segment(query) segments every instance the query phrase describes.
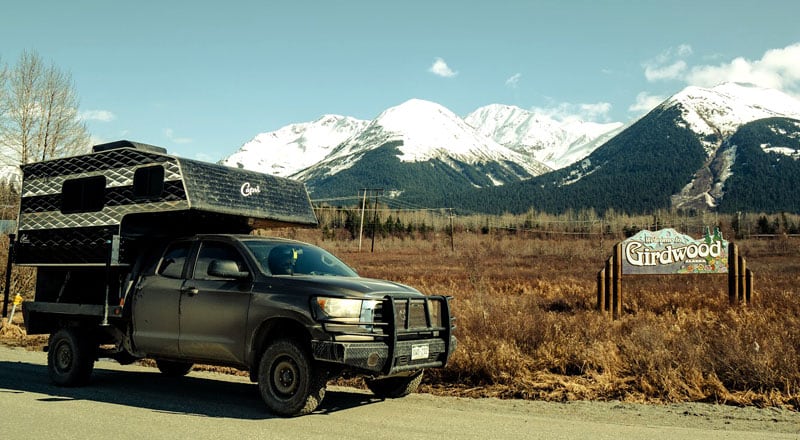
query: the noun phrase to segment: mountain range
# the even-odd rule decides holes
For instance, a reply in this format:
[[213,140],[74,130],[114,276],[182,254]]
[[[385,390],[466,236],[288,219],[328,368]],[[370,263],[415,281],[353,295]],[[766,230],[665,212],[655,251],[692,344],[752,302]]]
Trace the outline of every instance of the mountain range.
[[[413,99],[382,112],[374,121],[360,120],[345,116],[325,115],[316,121],[289,125],[273,132],[261,133],[241,147],[238,151],[223,160],[223,164],[267,172],[279,176],[305,178],[301,171],[318,163],[371,150],[390,140],[404,139],[404,162],[423,161],[439,157],[462,159],[472,163],[498,160],[511,160],[536,173],[566,166],[585,156],[622,129],[623,123],[603,124],[572,119],[564,122],[513,106],[494,104],[479,108],[462,119],[444,107],[428,101]],[[348,146],[336,149],[344,141],[350,142]]]
[[[314,199],[354,197],[363,188],[384,188],[390,198],[408,206],[453,207],[484,213],[523,212],[532,209],[556,212],[588,208],[604,211],[609,208],[626,212],[645,212],[665,208],[692,210],[767,210],[800,211],[800,205],[780,196],[760,198],[756,195],[774,190],[781,194],[796,190],[800,172],[793,174],[800,155],[800,101],[781,92],[745,84],[725,83],[713,88],[686,87],[631,124],[611,123],[603,124],[574,120],[559,121],[513,106],[494,104],[482,107],[462,118],[437,103],[413,99],[386,110],[369,122],[335,114],[258,135],[221,163],[304,180]],[[771,165],[754,169],[753,155]],[[784,178],[764,171],[780,169]],[[744,188],[757,193],[744,198]]]
[[[259,134],[220,163],[305,181],[313,200],[335,204],[352,204],[364,188],[384,189],[385,202],[405,207],[453,207],[465,212],[522,213],[532,209],[555,213],[578,209],[613,210],[635,213],[650,212],[659,209],[780,212],[800,212],[800,101],[781,92],[745,84],[725,83],[712,88],[686,87],[631,124],[597,123],[574,120],[557,120],[518,107],[496,104],[484,106],[462,118],[439,104],[414,98],[382,112],[374,120],[361,120],[347,116],[325,115],[315,121],[292,124],[275,131]],[[0,183],[6,184],[15,174],[16,167],[0,168]]]

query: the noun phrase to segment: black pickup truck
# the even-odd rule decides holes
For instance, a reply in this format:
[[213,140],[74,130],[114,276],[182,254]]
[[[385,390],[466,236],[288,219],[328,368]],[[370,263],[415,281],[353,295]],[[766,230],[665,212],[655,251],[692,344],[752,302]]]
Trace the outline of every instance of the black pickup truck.
[[[187,374],[195,363],[230,366],[249,371],[251,380],[258,382],[261,395],[271,411],[284,416],[304,415],[314,410],[322,400],[328,379],[348,373],[365,375],[368,387],[379,397],[401,397],[415,390],[422,377],[423,369],[444,367],[456,345],[448,296],[426,296],[411,287],[387,281],[363,278],[333,255],[316,246],[292,240],[246,235],[196,235],[153,246],[142,253],[126,283],[131,287],[125,303],[111,306],[107,319],[101,306],[74,304],[68,296],[77,293],[76,285],[99,283],[91,280],[90,272],[71,269],[67,289],[58,288],[59,300],[43,298],[24,304],[28,333],[51,333],[48,349],[48,371],[53,382],[68,387],[87,383],[97,357],[112,357],[124,363],[141,358],[153,358],[163,374],[178,376]],[[39,269],[45,285],[49,277],[60,280],[53,285],[63,285],[64,271]],[[40,296],[48,296],[44,287]]]
[[317,217],[303,182],[169,155],[164,148],[123,140],[94,146],[91,153],[22,165],[23,180],[16,238],[9,252],[9,263],[37,269],[35,300],[23,303],[27,334],[51,334],[48,349],[48,371],[54,383],[70,387],[88,382],[96,359],[109,356],[123,363],[151,357],[165,375],[185,375],[195,363],[231,366],[249,371],[270,410],[288,416],[310,413],[320,404],[328,378],[354,373],[364,375],[369,388],[380,396],[400,397],[414,390],[421,380],[423,369],[444,367],[456,346],[449,296],[425,296],[412,288],[390,282],[361,278],[333,255],[313,245],[256,235],[274,228],[317,227]]

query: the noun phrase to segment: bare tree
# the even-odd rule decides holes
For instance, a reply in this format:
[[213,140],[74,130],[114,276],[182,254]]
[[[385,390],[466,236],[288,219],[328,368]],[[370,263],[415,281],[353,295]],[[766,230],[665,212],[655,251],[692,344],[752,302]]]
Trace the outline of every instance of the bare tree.
[[46,66],[39,55],[34,52],[23,52],[16,65],[7,70],[4,91],[6,96],[0,95],[0,145],[4,149],[5,162],[10,165],[24,164],[35,161],[46,160],[85,152],[89,145],[89,136],[85,125],[78,117],[78,100],[70,74],[62,72],[56,65]]
[[5,108],[4,108],[6,100],[5,101],[6,88],[7,66],[2,62],[2,58],[0,58],[0,123],[2,122],[3,116],[5,113]]

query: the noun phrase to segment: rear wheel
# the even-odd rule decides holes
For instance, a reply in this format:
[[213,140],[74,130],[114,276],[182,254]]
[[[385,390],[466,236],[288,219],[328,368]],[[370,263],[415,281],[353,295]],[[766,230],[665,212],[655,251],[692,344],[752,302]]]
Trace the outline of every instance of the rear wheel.
[[156,364],[160,372],[167,376],[174,377],[179,377],[187,375],[191,370],[194,364],[186,362],[163,360],[156,360]]
[[92,372],[96,355],[97,347],[91,338],[82,331],[74,328],[62,328],[51,335],[48,350],[48,373],[52,381],[58,386],[79,386],[88,383]]
[[398,398],[403,397],[415,391],[418,387],[422,380],[423,375],[423,371],[421,370],[407,376],[399,376],[377,379],[370,379],[365,381],[367,386],[376,396],[384,398]]
[[316,409],[324,397],[327,378],[325,372],[316,367],[305,349],[297,342],[290,339],[276,341],[267,347],[261,358],[258,375],[258,383],[262,398],[273,413],[283,416],[296,416],[308,414]]

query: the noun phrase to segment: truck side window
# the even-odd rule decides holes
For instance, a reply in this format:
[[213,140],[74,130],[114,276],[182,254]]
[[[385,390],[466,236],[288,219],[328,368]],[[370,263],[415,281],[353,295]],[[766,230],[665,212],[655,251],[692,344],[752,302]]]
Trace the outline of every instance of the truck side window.
[[179,242],[171,245],[166,251],[159,265],[157,272],[160,275],[171,278],[181,278],[183,275],[184,268],[188,258],[187,258],[191,249],[191,242]]
[[217,260],[228,260],[233,261],[237,264],[240,271],[247,271],[248,269],[241,254],[232,246],[226,243],[214,242],[202,242],[194,270],[194,279],[209,280],[218,278],[208,274],[208,269],[212,261]]

